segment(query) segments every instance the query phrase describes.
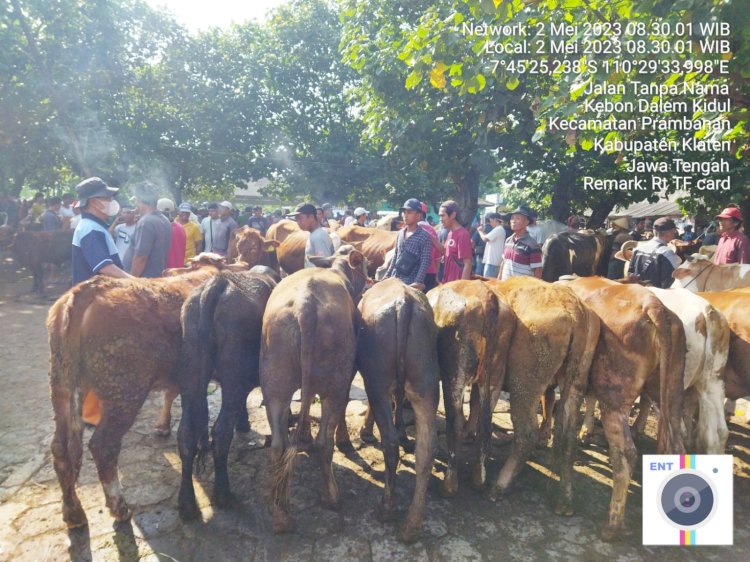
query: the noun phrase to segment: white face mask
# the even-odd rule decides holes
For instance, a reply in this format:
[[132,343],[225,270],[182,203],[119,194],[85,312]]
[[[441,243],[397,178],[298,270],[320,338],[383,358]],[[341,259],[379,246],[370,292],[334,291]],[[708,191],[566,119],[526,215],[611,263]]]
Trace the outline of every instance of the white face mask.
[[113,199],[109,202],[105,211],[108,217],[113,217],[117,216],[120,212],[121,208],[119,202]]

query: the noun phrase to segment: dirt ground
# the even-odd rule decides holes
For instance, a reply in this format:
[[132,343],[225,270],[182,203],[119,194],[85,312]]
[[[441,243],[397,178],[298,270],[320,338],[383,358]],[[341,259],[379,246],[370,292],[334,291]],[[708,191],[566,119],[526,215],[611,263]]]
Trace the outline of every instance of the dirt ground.
[[[311,560],[421,561],[464,560],[748,560],[750,556],[750,427],[736,417],[730,427],[729,451],[734,455],[734,547],[642,547],[640,469],[633,475],[627,507],[628,533],[615,544],[599,540],[599,528],[606,519],[612,479],[605,447],[595,445],[578,448],[574,486],[576,515],[566,518],[553,515],[552,506],[556,488],[549,449],[537,449],[509,495],[495,505],[488,500],[486,492],[474,491],[464,478],[457,498],[443,500],[437,491],[445,466],[443,449],[438,452],[427,502],[424,530],[418,542],[407,547],[395,541],[395,524],[380,524],[374,513],[381,494],[384,464],[379,448],[361,445],[358,435],[367,403],[360,379],[355,379],[347,415],[356,453],[347,457],[337,451],[333,462],[344,505],[339,513],[320,508],[317,494],[321,480],[316,460],[304,452],[297,457],[291,497],[298,528],[295,534],[274,537],[267,507],[268,451],[261,447],[269,430],[258,391],[249,396],[252,432],[235,435],[230,454],[230,480],[237,500],[231,509],[213,509],[210,498],[214,472],[210,461],[204,474],[194,480],[203,521],[183,523],[176,514],[180,467],[175,433],[180,417],[179,399],[173,407],[173,432],[169,438],[154,437],[151,432],[162,399],[153,393],[124,441],[119,467],[125,495],[135,514],[130,522],[113,526],[90,454],[86,450],[78,490],[89,519],[89,528],[67,532],[61,516],[61,496],[50,458],[52,418],[47,379],[48,353],[44,323],[48,307],[65,285],[48,285],[49,298],[29,297],[31,279],[3,253],[0,258],[0,375],[3,389],[0,405],[0,560],[158,560],[173,561],[240,560],[244,561]],[[398,475],[399,502],[405,511],[414,486],[413,456],[403,453]],[[496,475],[510,448],[496,437],[489,466],[489,479]],[[506,402],[500,402],[493,417],[497,427],[510,428]],[[210,398],[212,416],[216,415],[221,396],[220,389],[212,388]],[[640,444],[640,452],[655,453],[653,438]],[[439,417],[440,445],[444,446],[442,411]]]

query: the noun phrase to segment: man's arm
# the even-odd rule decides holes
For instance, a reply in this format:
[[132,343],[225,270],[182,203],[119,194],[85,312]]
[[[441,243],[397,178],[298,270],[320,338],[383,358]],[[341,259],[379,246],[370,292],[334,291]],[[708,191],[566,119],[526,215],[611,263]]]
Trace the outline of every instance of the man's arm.
[[131,270],[130,274],[134,277],[140,277],[144,270],[146,266],[148,260],[148,256],[134,255],[132,261]]
[[468,257],[463,259],[463,268],[461,278],[465,280],[470,280],[472,275],[473,267],[472,258]]
[[108,264],[100,269],[99,273],[106,276],[116,278],[132,278],[133,276],[129,274],[117,266],[113,264]]

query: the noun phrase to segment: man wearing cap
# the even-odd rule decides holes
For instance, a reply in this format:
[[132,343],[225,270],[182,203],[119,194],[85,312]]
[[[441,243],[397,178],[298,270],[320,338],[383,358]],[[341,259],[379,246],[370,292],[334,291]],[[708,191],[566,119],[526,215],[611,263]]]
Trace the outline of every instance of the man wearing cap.
[[750,241],[746,235],[740,231],[742,223],[742,216],[739,208],[733,207],[727,207],[720,214],[716,216],[720,224],[721,230],[721,236],[719,240],[717,249],[713,259],[714,263],[718,265],[731,264],[737,263],[742,264],[750,263]]
[[170,199],[166,198],[162,198],[157,201],[157,210],[161,212],[170,222],[171,230],[171,236],[167,260],[166,268],[180,268],[184,267],[186,250],[186,234],[182,225],[178,222],[172,220],[175,213],[175,203]]
[[359,207],[354,210],[353,217],[354,215],[354,221],[351,223],[359,226],[366,226],[366,223],[368,215],[368,211],[362,207]]
[[310,234],[305,247],[305,258],[304,263],[306,268],[315,267],[308,257],[328,257],[334,254],[334,249],[333,244],[326,230],[321,227],[318,221],[316,207],[309,203],[298,205],[290,217],[295,219],[300,229],[309,232]]
[[227,253],[228,246],[231,233],[238,228],[238,225],[232,216],[233,206],[229,201],[222,201],[218,206],[218,220],[212,223],[213,229],[213,247],[212,251],[223,256]]
[[676,223],[671,219],[666,217],[662,217],[653,222],[653,235],[652,239],[640,245],[634,250],[630,265],[629,271],[641,281],[649,281],[654,287],[668,288],[673,284],[672,274],[679,264],[679,259],[668,243],[677,237]]
[[121,260],[123,261],[128,248],[132,242],[135,233],[136,223],[136,218],[135,209],[127,203],[122,208],[120,213],[109,227],[109,231],[114,240]]
[[[119,214],[119,204],[113,198],[119,189],[110,187],[99,177],[91,177],[79,183],[76,187],[78,206],[81,210],[81,219],[75,229],[72,242],[72,263],[71,267],[73,284],[79,283],[96,275],[101,275],[118,278],[126,278],[131,277],[124,269],[114,241],[108,230],[106,220]],[[82,408],[82,416],[85,423],[95,425],[99,423],[101,415],[99,400],[93,392],[89,391],[85,396]]]
[[502,218],[500,214],[494,212],[488,214],[486,218],[488,219],[490,228],[489,232],[485,232],[484,226],[480,225],[477,228],[478,235],[485,242],[485,246],[482,259],[484,265],[483,272],[483,277],[497,278],[500,272],[500,266],[502,262],[506,237],[505,229],[501,226]]
[[444,257],[444,265],[442,281],[444,283],[460,279],[471,279],[472,269],[473,251],[469,232],[458,222],[459,205],[454,201],[448,200],[443,203],[439,210],[439,216],[442,224],[448,232],[444,245],[445,250]]
[[191,220],[192,207],[189,203],[183,202],[178,208],[178,213],[175,222],[179,223],[184,229],[186,238],[185,253],[185,261],[190,259],[201,253],[203,242],[200,226]]
[[413,197],[406,201],[401,209],[404,219],[405,226],[398,233],[395,246],[395,253],[386,273],[386,277],[396,277],[408,285],[424,291],[426,287],[425,277],[432,260],[432,249],[433,243],[429,233],[420,226],[419,222],[422,218],[422,203]]
[[261,206],[255,206],[253,209],[253,215],[248,218],[247,225],[248,226],[257,230],[261,233],[262,236],[265,236],[268,226],[265,218],[263,215],[263,211]]
[[218,208],[218,204],[214,202],[207,204],[208,216],[203,218],[200,225],[203,238],[203,250],[206,252],[215,252],[214,245],[214,233],[218,232],[219,228],[218,224],[219,220]]
[[646,222],[644,218],[636,218],[635,221],[635,225],[632,231],[629,232],[630,238],[635,241],[643,241],[643,235],[646,226]]
[[527,276],[541,278],[542,268],[542,254],[541,247],[533,237],[528,233],[527,228],[535,218],[536,214],[526,206],[522,205],[510,213],[510,226],[513,233],[506,240],[504,247],[503,260],[500,277],[503,280],[518,276]]
[[159,197],[159,188],[150,182],[143,182],[136,185],[133,190],[136,207],[141,217],[137,223],[132,242],[126,253],[124,261],[125,266],[134,277],[159,278],[166,267],[167,263],[172,232],[170,222],[157,208]]
[[611,221],[613,239],[608,266],[607,279],[617,280],[624,277],[624,262],[616,258],[615,254],[620,251],[624,243],[632,239],[629,233],[628,235],[629,222],[626,217],[621,217]]

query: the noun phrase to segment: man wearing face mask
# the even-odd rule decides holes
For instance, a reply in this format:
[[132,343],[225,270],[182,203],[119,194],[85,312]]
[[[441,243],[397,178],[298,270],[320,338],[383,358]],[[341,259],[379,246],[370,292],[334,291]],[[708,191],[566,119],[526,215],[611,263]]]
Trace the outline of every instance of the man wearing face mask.
[[[116,216],[120,209],[118,202],[112,199],[119,189],[110,187],[98,177],[91,177],[78,184],[76,190],[79,201],[78,205],[81,210],[81,219],[74,232],[72,244],[72,275],[73,285],[97,275],[124,278],[132,277],[123,268],[115,243],[107,228],[107,219]],[[101,415],[99,399],[90,390],[85,397],[82,412],[83,421],[88,424],[98,425]]]
[[81,182],[76,187],[82,217],[75,230],[72,243],[72,271],[73,285],[99,274],[114,277],[131,277],[123,268],[114,240],[108,231],[107,219],[117,215],[120,209],[118,202],[112,199],[119,189],[110,187],[98,177],[92,177]]

